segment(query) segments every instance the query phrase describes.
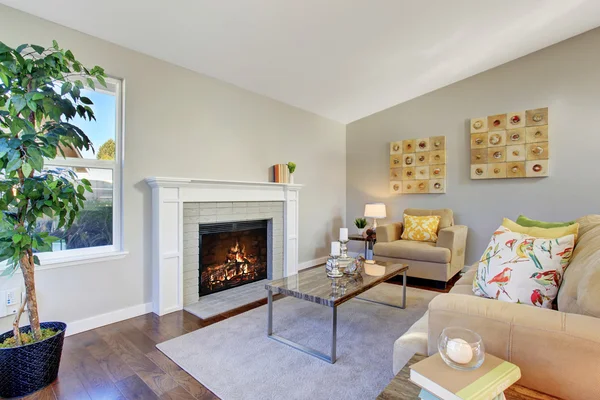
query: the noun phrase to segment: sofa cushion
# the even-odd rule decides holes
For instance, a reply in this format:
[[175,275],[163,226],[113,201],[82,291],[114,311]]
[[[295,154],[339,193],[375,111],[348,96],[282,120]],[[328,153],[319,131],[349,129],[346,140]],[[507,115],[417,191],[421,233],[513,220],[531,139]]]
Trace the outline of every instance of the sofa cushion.
[[489,245],[482,257],[473,281],[473,291],[476,295],[508,302],[528,304],[545,308],[552,308],[552,303],[558,293],[564,270],[569,264],[573,251],[575,239],[573,234],[554,239],[536,238],[525,234],[514,232],[501,225],[494,233]]
[[457,285],[463,285],[468,286],[470,291],[472,291],[473,280],[476,274],[478,264],[475,265],[471,267],[470,267],[468,271],[455,283],[455,287]]
[[575,224],[577,221],[557,222],[549,222],[531,219],[523,215],[521,215],[517,218],[516,223],[522,226],[527,227],[551,228],[564,227]]
[[424,261],[438,263],[449,263],[451,259],[451,253],[449,249],[436,247],[435,243],[427,242],[421,242],[406,240],[399,240],[391,242],[379,242],[374,245],[374,253],[378,256],[394,258],[400,258],[419,261]]
[[558,297],[558,307],[560,311],[594,316],[600,318],[600,215],[589,215],[576,220],[580,225],[579,235],[570,265],[565,272],[563,282]]
[[441,216],[438,230],[446,228],[454,225],[453,212],[451,209],[432,209],[434,210],[427,209],[409,208],[404,211],[404,214],[408,215],[419,216],[427,216],[436,215]]
[[466,295],[471,296],[475,296],[474,292],[473,294],[472,283],[472,279],[469,285],[460,284],[462,285],[460,285],[456,284],[450,291],[449,293],[456,294]]
[[502,224],[505,227],[514,232],[522,233],[537,238],[560,238],[571,234],[575,235],[575,239],[578,235],[579,225],[577,223],[563,227],[545,228],[535,227],[528,227],[522,226],[509,219],[504,218]]

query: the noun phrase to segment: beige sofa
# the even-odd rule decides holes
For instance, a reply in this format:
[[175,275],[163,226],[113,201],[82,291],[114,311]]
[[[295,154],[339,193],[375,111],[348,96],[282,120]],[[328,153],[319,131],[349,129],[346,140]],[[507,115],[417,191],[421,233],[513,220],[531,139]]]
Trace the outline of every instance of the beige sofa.
[[377,243],[373,246],[374,258],[381,261],[392,261],[409,264],[408,276],[438,281],[442,286],[464,268],[465,251],[468,227],[460,225],[454,225],[453,211],[449,209],[428,210],[424,209],[405,209],[404,214],[418,216],[438,215],[441,217],[439,226],[437,243],[401,240],[403,224],[399,222],[377,227]]
[[558,297],[558,311],[476,297],[472,292],[472,283],[476,266],[472,267],[457,283],[449,294],[439,295],[429,305],[429,311],[394,344],[394,373],[398,372],[413,354],[418,353],[431,355],[437,352],[437,339],[443,328],[450,326],[462,326],[478,332],[483,338],[487,352],[517,364],[521,368],[522,376],[519,384],[562,399],[600,399],[600,215],[591,215],[579,219],[580,232],[572,260],[565,273]]

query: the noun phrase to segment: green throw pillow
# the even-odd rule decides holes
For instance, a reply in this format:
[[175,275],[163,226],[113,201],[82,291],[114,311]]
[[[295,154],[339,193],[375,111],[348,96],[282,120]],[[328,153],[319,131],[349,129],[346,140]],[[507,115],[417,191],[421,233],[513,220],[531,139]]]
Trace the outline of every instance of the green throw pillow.
[[563,227],[569,226],[575,224],[577,221],[559,222],[548,222],[530,219],[522,215],[520,215],[516,221],[517,224],[526,227],[552,228]]

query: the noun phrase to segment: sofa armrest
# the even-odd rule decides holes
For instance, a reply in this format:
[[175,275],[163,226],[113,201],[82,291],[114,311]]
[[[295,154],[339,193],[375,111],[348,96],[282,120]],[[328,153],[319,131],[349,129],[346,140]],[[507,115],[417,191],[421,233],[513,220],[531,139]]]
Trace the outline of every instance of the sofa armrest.
[[402,226],[403,226],[401,222],[393,223],[381,226],[377,226],[376,231],[377,242],[390,242],[400,240],[401,235],[402,231]]
[[561,398],[585,399],[590,398],[600,398],[600,334],[600,319],[588,316],[567,313],[521,304],[504,302],[467,295],[453,294],[446,294],[435,297],[429,304],[428,337],[428,354],[437,353],[437,340],[443,328],[450,326],[458,326],[470,329],[480,334],[484,342],[486,352],[514,363],[520,367],[522,376],[519,384],[535,390]]

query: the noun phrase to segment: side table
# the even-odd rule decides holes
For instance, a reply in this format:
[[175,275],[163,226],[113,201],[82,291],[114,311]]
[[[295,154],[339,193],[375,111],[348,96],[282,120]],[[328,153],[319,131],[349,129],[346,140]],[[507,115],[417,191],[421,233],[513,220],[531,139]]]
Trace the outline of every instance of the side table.
[[367,255],[368,251],[369,250],[373,251],[373,246],[376,241],[376,239],[375,235],[369,235],[365,237],[361,235],[356,234],[348,235],[348,239],[351,240],[356,241],[360,241],[364,242],[364,255],[365,259],[368,259]]
[[[377,398],[377,400],[419,400],[420,387],[410,381],[410,366],[426,358],[426,356],[415,354],[398,374],[393,379]],[[561,400],[524,387],[517,384],[513,385],[504,392],[507,400]]]

